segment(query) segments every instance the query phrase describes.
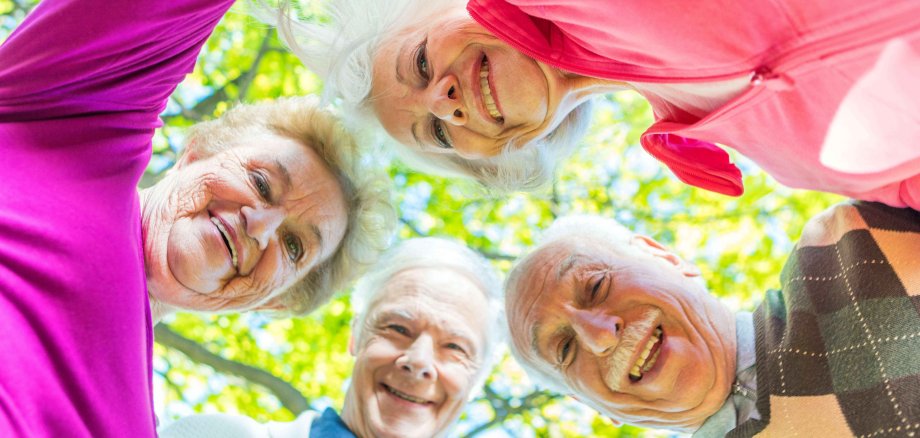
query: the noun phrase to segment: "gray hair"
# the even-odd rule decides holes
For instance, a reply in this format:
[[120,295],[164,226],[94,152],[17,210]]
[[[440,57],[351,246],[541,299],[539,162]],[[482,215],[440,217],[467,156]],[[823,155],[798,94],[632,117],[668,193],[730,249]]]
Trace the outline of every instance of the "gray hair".
[[[354,128],[373,131],[379,136],[385,132],[378,122],[370,105],[373,60],[382,40],[398,33],[409,26],[423,23],[444,10],[464,7],[467,0],[331,0],[324,5],[330,18],[326,23],[310,23],[301,21],[293,14],[289,0],[282,0],[281,7],[271,11],[265,0],[252,0],[259,4],[254,13],[259,18],[278,27],[281,38],[301,61],[324,80],[324,98],[327,102],[338,98],[350,120],[349,125]],[[551,181],[557,164],[572,153],[586,133],[592,117],[593,105],[589,99],[574,109],[547,135],[528,144],[509,142],[498,156],[469,160],[454,155],[420,151],[403,146],[391,138],[386,142],[396,144],[397,155],[409,165],[423,171],[446,176],[472,179],[492,190],[503,192],[538,189]]]
[[[356,283],[351,299],[352,309],[354,314],[352,326],[360,330],[372,306],[376,302],[386,283],[396,275],[407,270],[440,268],[453,270],[467,275],[476,282],[486,299],[489,314],[487,320],[489,325],[486,329],[486,344],[483,350],[483,361],[474,380],[475,387],[481,385],[499,358],[500,346],[503,342],[504,311],[501,302],[501,283],[494,269],[485,258],[458,242],[441,238],[425,237],[404,241],[388,251],[375,266]],[[360,339],[362,333],[353,333],[355,339]]]
[[[595,216],[581,215],[573,215],[560,218],[544,231],[536,248],[517,262],[509,274],[505,287],[505,306],[509,308],[513,305],[525,274],[529,272],[542,250],[551,245],[577,238],[582,238],[615,246],[619,250],[627,254],[638,254],[637,250],[630,244],[635,234],[613,219]],[[509,347],[514,358],[536,385],[560,393],[569,394],[573,391],[559,379],[558,373],[540,363],[533,357],[529,341],[525,339],[518,343],[514,336],[509,336]],[[507,330],[512,331],[511,311],[509,313]]]
[[353,138],[330,112],[320,109],[317,97],[297,97],[250,105],[239,105],[217,119],[195,125],[190,130],[187,149],[207,156],[230,147],[234,140],[247,134],[267,132],[291,138],[312,149],[319,155],[337,178],[344,194],[347,211],[346,231],[342,241],[330,257],[316,266],[303,278],[287,283],[280,297],[285,313],[303,314],[313,310],[330,299],[335,292],[344,288],[376,260],[389,244],[396,224],[396,214],[391,202],[390,182],[385,173],[374,165],[374,158],[366,152],[359,151]]

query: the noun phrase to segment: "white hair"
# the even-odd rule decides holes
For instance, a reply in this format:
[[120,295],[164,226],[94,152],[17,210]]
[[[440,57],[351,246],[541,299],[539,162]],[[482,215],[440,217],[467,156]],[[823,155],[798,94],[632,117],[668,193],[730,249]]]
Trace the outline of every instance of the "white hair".
[[344,194],[347,211],[346,231],[342,241],[330,257],[316,266],[302,278],[286,283],[281,296],[284,309],[281,313],[303,314],[313,310],[330,299],[335,292],[343,289],[368,267],[373,264],[390,243],[396,225],[396,214],[391,202],[391,184],[389,179],[376,163],[369,151],[359,151],[353,138],[333,114],[320,108],[317,98],[311,96],[282,99],[250,105],[239,105],[217,119],[195,125],[190,130],[186,152],[190,151],[207,156],[231,147],[235,140],[247,134],[267,132],[293,139],[315,151],[337,178]]
[[464,245],[454,241],[441,238],[425,237],[404,241],[388,251],[356,284],[351,298],[352,310],[354,314],[352,327],[360,332],[352,334],[360,343],[361,335],[360,331],[369,312],[388,282],[399,273],[412,269],[449,269],[466,275],[477,284],[485,297],[489,314],[487,318],[488,327],[484,330],[486,337],[481,363],[474,381],[473,389],[482,384],[499,358],[500,346],[503,342],[504,313],[501,301],[501,283],[494,269],[485,258]]
[[[370,102],[374,56],[383,40],[413,25],[420,25],[446,10],[464,8],[467,0],[330,0],[323,5],[329,16],[329,22],[305,22],[297,18],[288,0],[281,0],[281,6],[274,10],[263,0],[250,0],[258,3],[254,13],[259,19],[277,26],[281,38],[298,58],[324,80],[324,101],[329,102],[337,99],[343,106],[351,128],[372,131],[381,139],[385,131],[376,119]],[[501,192],[538,189],[551,181],[557,164],[572,153],[586,133],[592,117],[593,105],[590,99],[574,109],[547,135],[528,144],[509,142],[497,157],[468,160],[455,155],[420,151],[405,146],[390,138],[387,142],[396,145],[397,155],[409,165],[423,171],[444,176],[473,179],[490,189]]]
[[[542,233],[536,248],[527,255],[519,259],[509,274],[505,287],[505,306],[510,307],[519,293],[518,289],[522,281],[544,249],[553,244],[570,241],[574,238],[582,238],[612,246],[627,254],[635,254],[639,252],[630,244],[635,234],[613,219],[595,216],[581,215],[572,215],[557,219],[553,224]],[[507,325],[510,349],[513,357],[537,386],[564,394],[569,394],[573,392],[566,384],[559,379],[559,373],[548,367],[533,356],[529,339],[525,336],[520,342],[511,335],[513,322],[509,316]]]

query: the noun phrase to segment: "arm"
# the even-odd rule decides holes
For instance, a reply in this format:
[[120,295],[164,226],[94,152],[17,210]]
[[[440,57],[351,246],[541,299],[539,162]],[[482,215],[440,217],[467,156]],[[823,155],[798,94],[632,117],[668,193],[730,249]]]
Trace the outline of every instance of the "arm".
[[111,111],[141,111],[159,113],[173,89],[193,68],[199,49],[230,5],[233,0],[125,0],[117,1],[95,0],[46,0],[41,2],[0,48],[0,116],[0,121],[23,120],[40,120]]

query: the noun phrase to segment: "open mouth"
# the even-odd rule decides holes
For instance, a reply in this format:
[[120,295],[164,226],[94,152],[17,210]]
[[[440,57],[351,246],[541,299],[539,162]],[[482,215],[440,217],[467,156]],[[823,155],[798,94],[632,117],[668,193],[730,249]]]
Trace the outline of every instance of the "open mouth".
[[419,398],[415,397],[397,390],[387,385],[382,383],[381,385],[390,393],[397,397],[415,404],[426,405],[430,404],[432,402]]
[[221,236],[225,243],[228,249],[231,256],[232,264],[234,268],[238,269],[238,258],[237,251],[230,236],[228,232],[221,221],[216,217],[212,216],[210,219],[213,224],[217,227],[220,232]]
[[643,350],[632,367],[629,373],[629,379],[633,382],[637,382],[641,380],[645,373],[651,370],[654,366],[660,353],[663,340],[663,332],[660,325],[654,331],[645,345]]
[[479,78],[482,96],[484,104],[488,113],[493,119],[499,123],[504,123],[504,119],[492,94],[492,87],[489,81],[489,74],[490,72],[488,58],[483,56],[480,67]]

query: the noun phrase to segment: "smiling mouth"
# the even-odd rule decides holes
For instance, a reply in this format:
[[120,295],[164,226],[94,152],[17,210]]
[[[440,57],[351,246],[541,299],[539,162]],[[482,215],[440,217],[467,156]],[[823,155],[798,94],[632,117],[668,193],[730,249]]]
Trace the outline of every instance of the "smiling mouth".
[[485,106],[490,116],[499,123],[504,123],[504,118],[499,110],[495,101],[492,95],[492,89],[489,82],[489,71],[490,73],[488,58],[483,56],[480,67],[479,77],[481,92]]
[[629,379],[633,382],[637,382],[642,379],[643,375],[653,368],[661,351],[661,346],[663,342],[663,334],[661,326],[658,325],[644,347],[644,349],[637,359],[629,373]]
[[210,217],[212,224],[213,222],[220,232],[223,239],[230,253],[231,257],[232,264],[234,268],[238,269],[238,260],[237,251],[230,236],[228,232],[221,221],[216,217]]
[[426,405],[432,402],[412,396],[399,391],[385,384],[381,384],[387,391],[397,397],[410,402],[422,405]]

